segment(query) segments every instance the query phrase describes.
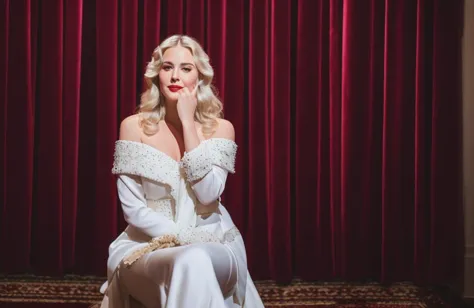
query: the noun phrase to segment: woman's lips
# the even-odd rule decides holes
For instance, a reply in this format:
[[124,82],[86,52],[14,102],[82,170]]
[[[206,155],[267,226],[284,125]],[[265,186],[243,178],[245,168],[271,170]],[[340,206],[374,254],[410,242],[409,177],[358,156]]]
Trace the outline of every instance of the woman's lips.
[[169,90],[172,92],[176,92],[183,88],[183,87],[175,85],[171,85],[173,86],[168,86]]

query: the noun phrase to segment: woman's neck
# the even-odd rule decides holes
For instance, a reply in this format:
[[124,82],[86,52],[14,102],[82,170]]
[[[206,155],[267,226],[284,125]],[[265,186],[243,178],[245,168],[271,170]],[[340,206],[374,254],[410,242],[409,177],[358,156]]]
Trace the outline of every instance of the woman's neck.
[[170,103],[166,102],[166,110],[165,121],[169,124],[173,125],[176,128],[178,128],[182,126],[181,124],[181,120],[179,119],[178,110],[176,107],[176,102],[172,103]]
[[165,122],[169,125],[170,125],[175,129],[179,131],[182,131],[182,124],[178,114],[177,107],[176,103],[166,103],[166,109]]

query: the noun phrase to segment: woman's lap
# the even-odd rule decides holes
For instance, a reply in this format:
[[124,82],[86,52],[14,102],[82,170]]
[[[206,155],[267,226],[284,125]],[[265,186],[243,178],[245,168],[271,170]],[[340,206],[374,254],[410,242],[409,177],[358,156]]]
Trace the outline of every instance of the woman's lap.
[[210,292],[214,294],[220,293],[220,297],[223,298],[222,294],[226,295],[234,288],[237,278],[237,267],[235,259],[230,249],[225,245],[218,243],[202,243],[157,250],[145,255],[129,268],[121,266],[119,273],[120,283],[127,293],[148,307],[157,306],[158,302],[162,304],[166,301],[168,296],[173,297],[181,296],[177,292],[185,297],[187,292]]

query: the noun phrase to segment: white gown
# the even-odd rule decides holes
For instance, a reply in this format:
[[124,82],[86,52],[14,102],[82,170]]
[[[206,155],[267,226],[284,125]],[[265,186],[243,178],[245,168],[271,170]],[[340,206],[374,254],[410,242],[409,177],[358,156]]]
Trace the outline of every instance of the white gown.
[[[151,240],[166,235],[174,235],[178,240],[180,247],[160,249],[142,256],[133,266],[143,266],[150,254],[154,254],[159,259],[153,264],[160,264],[160,258],[173,258],[175,254],[167,252],[175,252],[186,247],[212,246],[218,248],[213,258],[229,255],[235,265],[236,281],[227,294],[223,294],[217,283],[206,283],[203,290],[202,280],[211,274],[216,276],[212,267],[206,268],[206,260],[199,262],[199,249],[188,250],[190,257],[182,260],[190,260],[189,267],[195,270],[182,270],[181,267],[167,265],[162,268],[144,269],[146,273],[154,272],[166,278],[158,283],[144,279],[143,290],[157,290],[149,296],[158,297],[162,307],[192,307],[216,307],[238,307],[261,308],[263,304],[248,272],[245,247],[243,239],[227,211],[220,202],[220,196],[224,189],[228,172],[235,173],[234,169],[237,146],[233,141],[222,138],[212,138],[202,142],[199,146],[184,155],[179,163],[166,154],[147,144],[132,141],[118,140],[115,146],[113,173],[118,176],[117,183],[119,197],[128,226],[110,245],[107,266],[108,281],[100,288],[104,296],[101,307],[110,308],[144,307],[144,303],[138,303],[122,285],[120,273],[126,271],[123,261],[133,253],[148,245]],[[212,303],[196,306],[196,303]]]

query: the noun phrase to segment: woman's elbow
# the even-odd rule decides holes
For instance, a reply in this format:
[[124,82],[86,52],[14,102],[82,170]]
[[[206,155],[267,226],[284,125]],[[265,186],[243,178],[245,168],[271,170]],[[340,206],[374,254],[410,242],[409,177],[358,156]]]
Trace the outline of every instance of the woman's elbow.
[[225,182],[215,176],[211,176],[213,177],[208,177],[204,178],[200,181],[191,186],[195,196],[202,205],[210,205],[215,203],[220,197],[225,187]]
[[223,186],[219,184],[219,187],[207,187],[207,189],[198,189],[194,186],[194,193],[199,203],[205,206],[214,204],[220,197],[223,191]]
[[197,200],[198,198],[199,203],[205,206],[207,206],[213,204],[219,199],[220,195],[221,194],[214,193],[216,194],[208,194],[210,193],[203,194],[195,193]]

